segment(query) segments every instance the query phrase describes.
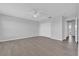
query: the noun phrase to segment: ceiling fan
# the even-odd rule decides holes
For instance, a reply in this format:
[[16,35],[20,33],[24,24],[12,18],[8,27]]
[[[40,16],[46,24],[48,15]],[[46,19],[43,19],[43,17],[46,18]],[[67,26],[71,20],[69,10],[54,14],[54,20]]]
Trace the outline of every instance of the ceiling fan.
[[40,13],[37,9],[33,9],[34,12],[33,17],[36,18],[40,15]]
[[36,8],[32,8],[34,9],[30,9],[32,10],[30,11],[32,15],[33,18],[43,17],[47,15],[46,11],[47,13],[47,11],[43,9]]

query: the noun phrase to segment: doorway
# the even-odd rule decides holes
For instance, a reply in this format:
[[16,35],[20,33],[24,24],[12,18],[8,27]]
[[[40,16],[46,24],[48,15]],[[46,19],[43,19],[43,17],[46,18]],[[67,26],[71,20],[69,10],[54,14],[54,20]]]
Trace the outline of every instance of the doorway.
[[75,41],[75,20],[70,20],[68,21],[67,22],[67,36],[68,34],[67,38],[68,42],[72,42]]

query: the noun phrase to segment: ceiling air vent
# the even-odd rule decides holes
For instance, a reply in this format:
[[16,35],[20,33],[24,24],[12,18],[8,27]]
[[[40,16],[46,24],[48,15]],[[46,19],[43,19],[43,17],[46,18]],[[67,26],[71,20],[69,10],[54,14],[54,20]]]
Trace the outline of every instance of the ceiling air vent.
[[47,17],[51,19],[52,17],[51,16]]

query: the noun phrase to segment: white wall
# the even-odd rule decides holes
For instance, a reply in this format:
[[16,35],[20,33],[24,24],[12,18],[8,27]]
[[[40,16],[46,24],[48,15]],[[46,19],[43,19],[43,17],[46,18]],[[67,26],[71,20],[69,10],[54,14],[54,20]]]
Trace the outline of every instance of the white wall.
[[6,40],[10,40],[8,39],[12,40],[18,38],[24,38],[25,36],[25,38],[29,37],[38,36],[38,28],[39,30],[38,26],[39,28],[39,23],[35,21],[28,20],[24,19],[22,19],[15,17],[3,15],[0,15],[0,41]]
[[47,22],[43,22],[45,23],[40,23],[39,34],[40,36],[51,37],[51,23]]
[[65,18],[63,18],[62,21],[62,38],[63,40],[67,38],[66,37],[68,36],[68,28],[67,30],[68,26],[67,22]]
[[18,38],[24,38],[36,36],[43,36],[48,37],[53,39],[62,40],[62,18],[60,17],[54,19],[54,21],[52,18],[52,22],[47,21],[49,22],[44,22],[39,24],[39,22],[28,20],[22,19],[15,17],[3,15],[0,15],[0,41],[10,40],[8,39],[12,40]]
[[62,17],[56,17],[58,18],[53,19],[50,21],[45,22],[41,23],[40,24],[40,33],[39,31],[40,35],[40,36],[44,36],[47,37],[58,40],[62,40]]
[[58,17],[54,19],[51,24],[51,29],[52,37],[53,39],[62,40],[62,17]]

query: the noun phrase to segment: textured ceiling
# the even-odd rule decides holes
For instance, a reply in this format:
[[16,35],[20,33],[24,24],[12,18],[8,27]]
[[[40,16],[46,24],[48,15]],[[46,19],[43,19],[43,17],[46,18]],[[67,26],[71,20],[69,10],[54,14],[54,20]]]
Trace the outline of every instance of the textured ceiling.
[[[77,12],[77,4],[69,3],[71,4],[65,3],[0,3],[0,13],[13,16],[20,17],[21,18],[33,20],[40,21],[47,19],[52,17],[52,18],[59,16],[63,16],[67,17],[71,16],[75,16]],[[35,18],[33,17],[34,13],[34,9],[38,11],[36,12],[39,12],[39,16]],[[50,17],[50,16],[51,16],[51,17]]]

